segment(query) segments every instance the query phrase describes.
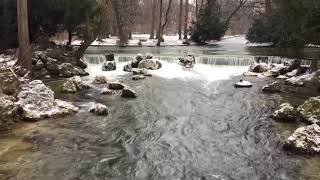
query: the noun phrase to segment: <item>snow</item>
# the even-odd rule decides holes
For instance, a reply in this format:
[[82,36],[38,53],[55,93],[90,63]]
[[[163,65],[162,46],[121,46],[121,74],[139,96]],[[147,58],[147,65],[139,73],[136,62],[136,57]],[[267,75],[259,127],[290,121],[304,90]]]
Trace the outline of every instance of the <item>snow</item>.
[[6,56],[3,54],[1,54],[0,57],[0,65],[14,65],[14,64],[16,60],[16,59],[11,56]]

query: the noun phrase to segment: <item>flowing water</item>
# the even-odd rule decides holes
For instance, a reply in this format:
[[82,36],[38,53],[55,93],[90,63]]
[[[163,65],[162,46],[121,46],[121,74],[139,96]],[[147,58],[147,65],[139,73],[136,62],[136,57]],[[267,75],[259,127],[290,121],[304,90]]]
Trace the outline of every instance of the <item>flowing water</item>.
[[[103,97],[99,92],[99,86],[74,94],[63,94],[58,91],[62,80],[51,80],[46,83],[55,90],[57,98],[73,102],[82,109],[74,116],[32,123],[18,124],[16,128],[1,134],[0,145],[0,179],[45,180],[98,180],[102,179],[125,180],[212,180],[272,179],[295,180],[320,179],[320,158],[295,155],[282,150],[282,142],[301,124],[290,124],[276,123],[268,117],[283,102],[290,102],[296,105],[301,104],[308,96],[316,94],[304,90],[297,94],[285,93],[281,95],[262,94],[261,88],[273,79],[245,77],[255,85],[250,89],[234,89],[233,84],[241,79],[241,75],[252,62],[259,61],[278,62],[284,59],[276,57],[262,57],[251,56],[241,43],[226,42],[213,47],[206,48],[194,47],[136,48],[127,48],[123,49],[109,48],[105,52],[115,52],[118,69],[113,72],[101,72],[101,64],[105,61],[104,54],[86,54],[85,61],[89,64],[88,71],[91,75],[83,79],[91,83],[95,75],[106,75],[109,80],[120,80],[136,90],[139,96],[137,99],[123,99],[117,95]],[[122,67],[139,52],[151,52],[164,63],[162,69],[151,72],[153,76],[142,81],[131,81],[132,74],[121,71]],[[107,105],[109,109],[109,116],[105,117],[94,116],[88,112],[89,102],[98,102]],[[178,57],[190,53],[195,55],[197,63],[191,71],[177,65]]]

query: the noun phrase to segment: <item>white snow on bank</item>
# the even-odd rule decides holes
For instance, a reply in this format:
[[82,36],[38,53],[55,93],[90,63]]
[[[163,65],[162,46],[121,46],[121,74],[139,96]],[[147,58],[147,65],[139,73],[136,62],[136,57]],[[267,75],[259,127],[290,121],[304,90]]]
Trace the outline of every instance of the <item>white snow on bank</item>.
[[269,47],[273,45],[273,43],[252,43],[248,42],[245,44],[249,47]]
[[10,66],[15,64],[16,60],[14,57],[10,56],[6,56],[2,54],[0,56],[0,65],[10,65]]

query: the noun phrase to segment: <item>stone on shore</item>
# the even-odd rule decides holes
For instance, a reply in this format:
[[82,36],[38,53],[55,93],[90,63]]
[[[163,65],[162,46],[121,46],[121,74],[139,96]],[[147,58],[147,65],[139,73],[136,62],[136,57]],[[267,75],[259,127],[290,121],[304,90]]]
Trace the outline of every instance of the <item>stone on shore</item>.
[[298,107],[298,111],[301,113],[303,120],[307,122],[308,123],[312,124],[316,124],[320,125],[320,96],[318,97],[312,97],[307,100],[304,104]]
[[287,151],[288,150],[300,153],[309,154],[315,154],[319,155],[320,153],[320,128],[318,125],[314,124],[312,125],[311,125],[299,128],[285,141],[284,147]]
[[137,96],[136,92],[129,88],[124,88],[122,91],[121,97],[126,98],[136,98]]
[[0,93],[3,93],[9,95],[15,95],[19,90],[21,86],[21,83],[19,79],[12,68],[4,66],[1,66],[0,69]]
[[99,103],[95,103],[90,107],[89,112],[93,113],[99,116],[104,116],[108,115],[108,108],[104,105]]
[[299,119],[299,113],[297,109],[292,106],[288,103],[283,103],[285,104],[281,104],[280,109],[274,112],[274,115],[273,113],[272,118],[278,121],[289,122],[294,122]]
[[249,67],[249,70],[250,72],[261,73],[265,72],[269,70],[269,66],[265,63],[256,63],[252,65]]
[[35,80],[23,86],[22,89],[18,95],[18,100],[17,104],[19,107],[23,119],[26,120],[34,121],[52,117],[72,114],[78,111],[78,108],[70,103],[59,100],[54,100],[54,92],[39,80]]
[[267,85],[262,88],[262,91],[266,93],[280,93],[281,91],[281,87],[279,82],[274,82],[272,83]]

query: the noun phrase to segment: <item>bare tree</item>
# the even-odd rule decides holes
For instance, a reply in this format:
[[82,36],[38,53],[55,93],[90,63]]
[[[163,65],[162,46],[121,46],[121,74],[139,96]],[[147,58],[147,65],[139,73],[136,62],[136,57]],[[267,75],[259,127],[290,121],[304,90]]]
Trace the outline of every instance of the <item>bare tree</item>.
[[150,33],[150,39],[154,39],[154,38],[155,33],[154,35],[155,30],[154,32],[155,28],[156,16],[156,9],[157,3],[156,1],[158,0],[153,0],[152,9],[152,19]]
[[18,25],[18,29],[19,47],[19,51],[18,60],[16,64],[22,68],[26,69],[27,71],[31,71],[32,62],[31,60],[32,56],[32,52],[30,44],[29,36],[28,19],[28,1],[26,0],[17,0],[17,5]]
[[117,24],[119,33],[120,45],[124,45],[128,43],[128,31],[127,33],[124,17],[121,12],[122,1],[117,0],[113,0],[112,3],[114,8]]
[[271,4],[271,0],[265,0],[266,10],[266,14],[269,15],[270,15],[271,11],[271,7],[272,9]]
[[157,33],[157,38],[160,39],[161,37],[161,32],[162,22],[162,18],[163,4],[163,0],[159,0],[159,7],[160,11],[159,16],[159,23]]
[[[168,8],[167,8],[165,17],[165,21],[163,25],[162,25],[160,30],[157,46],[160,46],[162,41],[163,41],[163,35],[164,29],[168,22],[169,15],[172,3],[172,0],[169,0]],[[161,13],[160,16],[162,15]]]
[[231,13],[227,18],[225,22],[226,26],[227,26],[229,25],[231,20],[236,13],[245,5],[248,0],[238,0],[238,4],[237,6]]
[[183,0],[180,0],[180,3],[179,8],[180,6],[179,13],[179,18],[178,27],[179,25],[178,29],[179,39],[182,39],[182,22],[183,8]]
[[189,11],[189,0],[186,0],[185,7],[185,16],[184,20],[185,18],[184,25],[184,39],[188,39],[188,31],[187,33],[188,29],[188,21],[189,17],[188,19]]

